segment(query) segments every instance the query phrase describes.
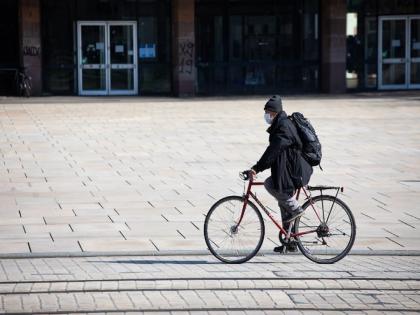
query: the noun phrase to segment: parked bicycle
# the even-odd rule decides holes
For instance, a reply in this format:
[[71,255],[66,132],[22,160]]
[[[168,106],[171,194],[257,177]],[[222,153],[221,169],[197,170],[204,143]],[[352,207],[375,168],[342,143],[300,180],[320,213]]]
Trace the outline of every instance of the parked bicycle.
[[18,90],[18,94],[21,96],[29,97],[31,96],[32,84],[32,78],[26,74],[25,68],[21,68],[18,72],[17,71],[16,78]]
[[[257,182],[247,173],[240,173],[240,177],[245,181],[249,180],[248,187],[242,196],[228,196],[217,201],[210,209],[206,217],[204,225],[204,235],[206,243],[211,253],[219,260],[226,263],[243,263],[249,260],[257,254],[263,243],[265,232],[265,224],[261,212],[250,199],[251,196],[279,230],[279,240],[285,247],[294,241],[302,254],[316,263],[327,264],[335,263],[345,257],[352,248],[356,234],[356,226],[353,214],[347,205],[337,197],[340,191],[343,192],[343,187],[321,186],[309,186],[297,190],[297,200],[302,191],[307,198],[302,208],[306,210],[302,216],[297,218],[289,227],[287,232],[251,190],[253,186],[265,185],[263,182]],[[327,190],[331,190],[336,193],[332,195],[323,194]],[[312,196],[311,192],[319,192],[319,195]]]

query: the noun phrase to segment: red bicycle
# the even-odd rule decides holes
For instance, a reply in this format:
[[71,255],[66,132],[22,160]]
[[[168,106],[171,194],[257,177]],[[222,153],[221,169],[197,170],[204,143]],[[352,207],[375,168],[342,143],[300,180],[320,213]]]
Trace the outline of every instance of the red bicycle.
[[[228,196],[217,201],[210,209],[206,217],[204,225],[204,235],[206,243],[211,253],[219,260],[226,263],[242,263],[248,261],[257,254],[263,243],[265,232],[265,225],[260,211],[250,199],[251,196],[277,227],[279,231],[279,240],[285,247],[294,241],[302,254],[316,263],[329,264],[337,262],[346,256],[351,249],[355,240],[356,228],[354,217],[347,205],[337,197],[339,192],[343,192],[343,187],[319,186],[309,186],[297,189],[297,200],[302,190],[306,197],[306,201],[302,207],[306,211],[292,223],[286,231],[250,189],[254,186],[264,185],[263,181],[257,183],[251,175],[248,179],[248,173],[240,173],[240,177],[245,181],[249,179],[248,187],[243,196]],[[323,193],[327,190],[334,190],[336,195],[327,195]],[[310,195],[314,190],[321,194],[314,196]]]

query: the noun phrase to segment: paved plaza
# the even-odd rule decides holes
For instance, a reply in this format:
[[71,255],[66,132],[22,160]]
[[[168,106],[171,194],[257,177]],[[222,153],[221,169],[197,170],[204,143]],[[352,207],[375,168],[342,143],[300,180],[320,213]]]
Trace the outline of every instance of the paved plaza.
[[[0,254],[38,254],[120,253],[161,254],[172,252],[206,252],[203,231],[204,216],[212,204],[222,196],[243,194],[243,183],[238,177],[239,172],[253,165],[265,149],[268,139],[263,114],[264,97],[238,98],[196,98],[187,100],[167,98],[14,98],[0,98],[0,217]],[[284,98],[284,106],[287,112],[301,111],[314,123],[323,145],[323,172],[316,167],[311,183],[341,185],[346,188],[340,197],[352,208],[357,224],[357,237],[353,251],[420,251],[420,94],[400,94],[386,93],[335,97],[313,96]],[[268,230],[263,248],[270,251],[278,241],[276,232],[267,221]],[[273,209],[277,209],[274,200],[260,187],[256,193]],[[258,176],[262,179],[270,175],[267,171]]]
[[[299,254],[279,255],[269,254],[278,242],[277,232],[268,221],[263,254],[242,265],[223,265],[208,253],[203,237],[203,222],[207,211],[215,201],[224,196],[242,194],[245,185],[238,177],[238,173],[254,164],[267,145],[266,125],[263,119],[264,98],[197,98],[184,100],[168,98],[0,98],[0,292],[0,313],[32,314],[103,313],[244,315],[249,314],[403,314],[420,313],[420,94],[379,93],[336,97],[312,96],[285,98],[284,105],[287,112],[301,111],[314,123],[323,145],[323,172],[316,167],[311,184],[341,185],[345,187],[340,197],[352,208],[357,224],[357,237],[352,254],[334,265],[317,265]],[[256,194],[275,212],[277,203],[260,187]],[[270,173],[265,172],[258,177],[262,180]]]
[[256,257],[251,262],[240,265],[229,265],[218,262],[210,256],[106,257],[42,258],[0,259],[0,311],[12,313],[49,313],[110,312],[148,314],[209,314],[213,315],[278,314],[404,314],[420,312],[420,257],[366,256],[353,255],[334,265],[317,265],[297,255],[281,256],[270,255],[265,257]]

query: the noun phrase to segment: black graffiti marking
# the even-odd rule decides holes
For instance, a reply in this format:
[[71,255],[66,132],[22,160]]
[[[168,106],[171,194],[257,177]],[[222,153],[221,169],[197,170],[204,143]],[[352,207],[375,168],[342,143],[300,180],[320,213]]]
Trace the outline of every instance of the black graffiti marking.
[[179,44],[180,56],[179,69],[179,73],[184,73],[191,74],[193,71],[193,65],[194,47],[194,43],[189,41],[184,41],[186,42],[182,42]]
[[39,56],[40,54],[40,47],[30,46],[24,46],[23,49],[23,55],[28,56]]

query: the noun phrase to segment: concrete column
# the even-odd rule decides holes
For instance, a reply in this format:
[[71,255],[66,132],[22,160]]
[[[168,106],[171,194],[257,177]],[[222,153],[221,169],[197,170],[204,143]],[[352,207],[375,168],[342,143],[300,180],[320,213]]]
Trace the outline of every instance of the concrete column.
[[40,5],[40,0],[19,0],[19,17],[20,39],[20,43],[21,65],[26,67],[26,73],[32,77],[32,95],[40,95],[42,92],[42,66],[41,43],[41,28]]
[[321,79],[322,77],[321,87],[323,92],[332,93],[342,93],[346,91],[346,81],[345,77],[346,69],[346,12],[347,14],[346,0],[321,0]]
[[176,96],[192,96],[195,94],[196,78],[195,55],[195,0],[172,0],[172,47],[173,75],[172,74],[173,89]]

